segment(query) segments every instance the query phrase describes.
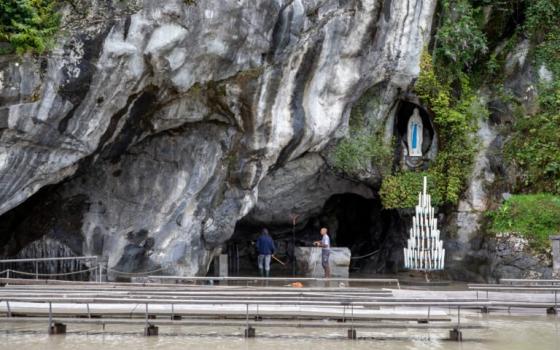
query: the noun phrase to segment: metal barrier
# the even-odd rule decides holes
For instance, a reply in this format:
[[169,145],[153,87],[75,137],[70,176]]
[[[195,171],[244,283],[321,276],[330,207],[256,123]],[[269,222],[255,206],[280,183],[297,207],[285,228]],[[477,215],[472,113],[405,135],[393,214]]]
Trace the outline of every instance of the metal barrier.
[[514,286],[506,285],[478,284],[468,284],[468,289],[476,291],[476,298],[479,299],[479,291],[486,291],[486,300],[490,300],[489,295],[489,291],[496,292],[500,292],[504,293],[511,292],[524,292],[533,293],[537,292],[552,293],[554,296],[554,305],[550,307],[550,313],[556,313],[558,306],[558,293],[560,290],[560,286],[554,286],[532,285],[533,286],[526,285],[522,286],[518,285],[512,285]]
[[[30,272],[9,268],[0,272],[0,276],[4,275],[8,278],[19,275],[26,276],[34,276],[35,279],[39,279],[39,277],[49,277],[68,276],[95,271],[95,276],[94,280],[100,282],[103,280],[103,266],[104,262],[97,256],[80,256],[76,257],[62,257],[40,258],[7,259],[0,260],[0,266],[4,264],[33,263],[34,267],[34,272]],[[39,273],[39,263],[54,262],[59,262],[62,261],[82,261],[86,263],[89,262],[90,268],[76,271],[57,273]]]
[[213,276],[204,277],[168,276],[157,276],[148,276],[149,279],[163,281],[191,281],[195,282],[200,281],[207,281],[218,282],[220,281],[229,282],[227,281],[236,282],[340,282],[355,283],[378,284],[395,284],[399,290],[400,288],[400,283],[398,279],[384,278],[324,278],[302,277],[246,277],[248,276],[240,277],[226,277],[220,276],[212,277]]
[[524,285],[548,285],[552,286],[559,285],[560,287],[560,279],[500,279],[500,284],[519,285],[519,284]]
[[[144,335],[158,335],[158,330],[155,324],[165,325],[220,326],[243,326],[245,330],[245,337],[255,337],[255,328],[262,327],[331,328],[347,328],[349,339],[356,339],[356,329],[406,329],[410,328],[425,329],[450,329],[450,337],[461,338],[461,330],[467,328],[482,328],[475,324],[463,324],[461,318],[461,309],[489,307],[492,303],[472,300],[429,300],[425,299],[409,300],[396,299],[391,296],[382,297],[378,300],[359,300],[363,298],[350,298],[345,294],[334,296],[329,293],[308,293],[309,300],[293,300],[282,294],[276,294],[275,300],[261,300],[255,298],[240,300],[225,298],[221,300],[203,300],[212,297],[221,290],[240,294],[253,293],[251,288],[247,291],[239,290],[230,290],[226,287],[216,287],[203,293],[202,300],[194,300],[178,291],[167,296],[151,292],[152,287],[145,285],[143,295],[117,294],[123,292],[117,290],[111,295],[105,292],[95,292],[85,286],[79,290],[71,291],[62,296],[53,290],[53,295],[37,295],[35,291],[9,287],[7,292],[0,296],[0,304],[5,304],[7,317],[0,320],[6,322],[45,322],[48,326],[49,334],[66,333],[66,325],[62,323],[137,324],[144,324]],[[40,317],[13,317],[15,312],[29,314],[29,311],[22,311],[20,303],[39,305],[47,305],[31,312]],[[457,308],[457,319],[456,323],[440,309]],[[410,307],[418,310],[412,313],[408,310],[406,316],[394,311],[395,308]],[[107,305],[115,306],[94,311],[96,318],[92,319],[92,306]],[[390,307],[385,313],[371,312],[373,307]],[[83,305],[86,311],[73,307],[68,311],[68,304]],[[130,317],[123,317],[119,307],[133,310],[124,312]],[[60,318],[71,313],[75,318]],[[266,288],[261,288],[260,293],[269,293]],[[298,290],[293,290],[288,293],[299,294]],[[434,307],[438,309],[439,314],[434,314]],[[411,321],[419,322],[415,325],[407,322]],[[382,323],[378,321],[389,321],[392,323]],[[169,317],[166,321],[159,317]],[[171,293],[173,288],[167,288]],[[438,321],[441,325],[432,323]]]

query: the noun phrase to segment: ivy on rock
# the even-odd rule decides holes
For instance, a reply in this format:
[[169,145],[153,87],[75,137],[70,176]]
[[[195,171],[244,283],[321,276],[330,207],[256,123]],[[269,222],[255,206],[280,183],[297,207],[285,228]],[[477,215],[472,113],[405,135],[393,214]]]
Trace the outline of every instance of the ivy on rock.
[[423,175],[427,177],[432,187],[430,191],[434,205],[457,204],[466,185],[467,178],[471,172],[474,159],[477,149],[477,143],[473,136],[478,127],[478,119],[488,117],[488,110],[479,100],[473,89],[468,75],[473,67],[487,51],[487,40],[477,20],[480,14],[480,9],[475,9],[468,0],[445,0],[440,3],[439,24],[435,36],[433,52],[434,58],[426,49],[421,58],[421,71],[413,89],[423,104],[429,108],[434,116],[433,122],[438,134],[439,148],[438,155],[425,172],[415,172],[401,171],[384,179],[380,190],[380,194],[385,208],[409,208],[415,206]]
[[467,178],[471,171],[474,157],[478,146],[472,135],[476,130],[478,120],[487,116],[487,110],[478,100],[471,88],[470,83],[466,75],[462,74],[457,78],[460,84],[462,95],[458,98],[454,97],[452,86],[453,80],[443,78],[434,68],[431,55],[425,50],[421,59],[421,72],[415,86],[415,91],[425,105],[429,107],[434,116],[434,124],[438,132],[440,149],[435,160],[426,172],[411,172],[403,171],[387,177],[383,181],[380,192],[381,197],[385,208],[409,208],[415,205],[423,176],[427,176],[429,181],[433,186],[431,192],[433,196],[432,201],[434,205],[453,204],[457,203],[466,183]]
[[558,21],[560,17],[560,0],[534,0],[527,5],[525,25],[522,27],[524,34],[532,41],[531,58],[537,69],[548,70],[549,76],[542,80],[538,86],[538,97],[539,111],[534,115],[520,115],[514,123],[511,135],[505,146],[506,159],[520,170],[520,178],[514,192],[529,193],[547,192],[560,195],[560,138],[558,134],[560,127],[560,25]]
[[556,196],[551,194],[539,193],[541,194],[525,194],[514,195],[507,199],[499,209],[489,213],[492,223],[490,229],[492,233],[501,233],[505,232],[518,234],[526,238],[532,247],[538,250],[546,250],[550,245],[549,236],[557,233],[560,228],[560,196]]

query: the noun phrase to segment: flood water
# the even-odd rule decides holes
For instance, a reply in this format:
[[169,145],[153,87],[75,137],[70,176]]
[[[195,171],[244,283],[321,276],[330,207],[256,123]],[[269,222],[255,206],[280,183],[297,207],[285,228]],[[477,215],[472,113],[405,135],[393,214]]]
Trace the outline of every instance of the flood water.
[[0,323],[0,349],[16,349],[21,350],[34,349],[51,350],[154,349],[176,350],[189,349],[213,350],[224,349],[262,350],[327,349],[339,350],[343,349],[368,350],[374,349],[393,350],[420,349],[517,350],[560,350],[560,316],[503,316],[474,314],[468,317],[468,322],[477,322],[488,326],[488,328],[475,330],[463,330],[464,341],[460,343],[447,340],[448,330],[421,331],[417,330],[377,331],[358,330],[358,337],[363,338],[353,341],[345,339],[345,329],[288,329],[256,328],[258,338],[246,339],[242,338],[243,328],[239,327],[218,328],[208,328],[161,326],[158,337],[145,337],[141,335],[141,326],[123,326],[107,325],[104,332],[100,326],[84,325],[68,325],[68,335],[46,336],[46,325],[21,323]]

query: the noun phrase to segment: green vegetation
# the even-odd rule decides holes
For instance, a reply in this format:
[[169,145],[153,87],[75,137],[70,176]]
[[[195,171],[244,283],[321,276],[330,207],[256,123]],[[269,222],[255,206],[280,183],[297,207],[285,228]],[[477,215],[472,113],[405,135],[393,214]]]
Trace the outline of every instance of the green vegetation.
[[550,245],[549,236],[560,232],[560,196],[556,196],[549,194],[533,194],[531,195],[514,195],[507,200],[498,210],[490,213],[492,220],[491,231],[495,233],[504,232],[515,233],[519,234],[528,239],[532,247],[539,249],[545,248]]
[[[560,153],[560,74],[560,0],[518,0],[498,5],[498,9],[504,9],[506,15],[512,14],[516,11],[524,11],[524,15],[516,18],[524,18],[524,23],[517,23],[517,27],[511,36],[503,43],[496,42],[496,46],[501,45],[501,50],[496,54],[491,54],[482,73],[486,78],[486,84],[493,84],[494,96],[509,105],[514,112],[515,120],[510,130],[506,129],[508,138],[504,146],[504,156],[508,163],[515,166],[519,174],[518,181],[513,189],[514,195],[502,204],[497,210],[490,213],[489,229],[491,233],[509,232],[519,234],[527,238],[534,249],[540,250],[549,247],[548,235],[560,233]],[[540,82],[536,87],[538,92],[538,111],[529,114],[521,101],[505,90],[503,82],[503,71],[507,57],[518,44],[528,38],[531,44],[528,58],[532,63],[535,73],[544,66],[551,73],[552,79]],[[515,11],[507,6],[517,7]]]
[[468,69],[474,64],[481,53],[485,53],[487,49],[487,42],[486,38],[478,24],[476,18],[480,14],[480,9],[474,9],[468,0],[443,0],[440,2],[442,8],[440,13],[441,23],[436,34],[436,45],[434,51],[435,60],[442,65],[442,69],[449,69],[455,74],[460,74],[465,68]]
[[4,0],[0,2],[0,42],[8,43],[10,48],[8,51],[16,52],[20,54],[27,52],[32,52],[41,53],[54,45],[54,37],[58,30],[60,22],[60,15],[55,10],[56,0]]
[[537,65],[543,64],[555,74],[557,82],[560,78],[560,26],[559,22],[560,18],[560,0],[533,0],[528,3],[526,14],[526,20],[524,29],[529,38],[535,45],[534,54]]
[[445,195],[445,188],[440,186],[440,179],[436,178],[429,172],[412,172],[404,171],[384,178],[380,192],[381,197],[385,208],[414,208],[418,202],[418,193],[422,191],[423,181],[424,176],[428,176],[428,190],[432,198],[432,204],[437,205],[443,203],[443,199]]
[[544,112],[535,116],[524,117],[516,121],[512,137],[505,147],[506,155],[509,162],[518,166],[522,171],[522,181],[518,185],[520,188],[515,189],[519,192],[548,192],[560,195],[560,113],[548,113]]
[[[478,119],[488,117],[488,111],[479,101],[473,89],[472,84],[467,73],[471,72],[473,67],[487,51],[487,40],[479,24],[480,9],[475,9],[468,0],[442,0],[441,5],[439,25],[437,30],[433,53],[433,58],[426,49],[421,58],[421,73],[415,85],[415,91],[422,103],[430,109],[434,117],[433,122],[438,135],[439,150],[435,160],[431,163],[428,170],[423,172],[399,172],[384,179],[381,187],[380,194],[385,208],[402,208],[413,207],[417,200],[417,193],[421,190],[422,176],[428,176],[433,205],[457,204],[472,168],[474,156],[477,150],[476,140],[472,136],[476,130]],[[498,70],[496,61],[492,69]]]
[[381,172],[388,171],[392,162],[392,147],[388,146],[384,144],[382,135],[373,135],[363,132],[353,133],[352,137],[341,140],[337,146],[334,155],[334,163],[335,167],[347,173],[355,173],[367,169],[371,163],[381,166]]
[[331,155],[334,167],[339,170],[348,174],[356,174],[365,172],[371,169],[372,164],[376,164],[376,169],[384,175],[390,172],[393,161],[393,152],[394,146],[392,143],[386,144],[382,126],[371,125],[371,120],[365,116],[375,109],[379,102],[377,98],[378,91],[374,88],[364,94],[354,106],[351,113],[349,123],[349,137],[343,139],[339,142]]
[[421,72],[415,86],[415,91],[425,105],[429,106],[434,115],[434,124],[438,132],[440,149],[436,158],[426,173],[400,172],[383,180],[380,194],[385,208],[405,208],[414,206],[422,177],[426,174],[433,186],[432,192],[433,197],[432,201],[435,205],[456,204],[465,185],[466,179],[471,170],[474,155],[478,146],[471,136],[476,129],[478,120],[487,116],[488,112],[478,101],[470,86],[467,76],[462,73],[458,79],[461,87],[462,94],[460,98],[454,98],[451,86],[453,80],[445,80],[434,68],[430,54],[426,51],[422,56],[421,65]]
[[528,116],[519,116],[513,126],[513,133],[505,147],[506,159],[512,164],[516,165],[522,172],[522,179],[515,191],[524,193],[546,192],[560,194],[560,141],[559,133],[560,129],[560,26],[558,20],[560,16],[560,0],[536,0],[529,3],[526,13],[526,21],[523,29],[534,46],[531,55],[536,67],[546,66],[551,72],[553,76],[552,81],[542,82],[538,87],[540,111],[536,115]]

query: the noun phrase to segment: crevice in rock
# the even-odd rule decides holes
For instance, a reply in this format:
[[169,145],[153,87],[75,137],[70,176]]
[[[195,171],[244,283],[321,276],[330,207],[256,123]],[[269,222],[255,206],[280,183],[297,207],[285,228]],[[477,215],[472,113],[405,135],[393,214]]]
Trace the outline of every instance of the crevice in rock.
[[157,98],[155,92],[151,89],[147,89],[134,100],[128,112],[129,116],[125,122],[121,132],[117,136],[113,142],[103,152],[102,158],[109,159],[114,164],[118,162],[121,155],[143,134],[151,129],[149,121],[150,118],[157,109]]
[[312,48],[306,52],[301,64],[296,75],[295,86],[290,107],[292,116],[292,126],[294,134],[289,143],[282,150],[278,158],[277,164],[281,165],[287,162],[295,149],[299,146],[304,136],[305,118],[305,111],[303,107],[303,99],[305,92],[306,85],[311,79],[322,49],[324,37],[322,36],[317,39]]
[[[96,63],[102,51],[102,46],[112,27],[110,22],[103,31],[97,36],[91,39],[84,35],[77,39],[83,42],[82,48],[84,53],[83,56],[76,66],[68,65],[62,69],[63,79],[66,79],[66,83],[62,84],[58,90],[58,94],[70,102],[74,106],[62,119],[58,125],[58,130],[61,134],[65,132],[72,117],[83,101],[90,90],[92,81],[94,76],[97,71]],[[69,43],[69,47],[65,47],[65,52],[71,52],[72,50]],[[70,71],[71,67],[74,71]]]

